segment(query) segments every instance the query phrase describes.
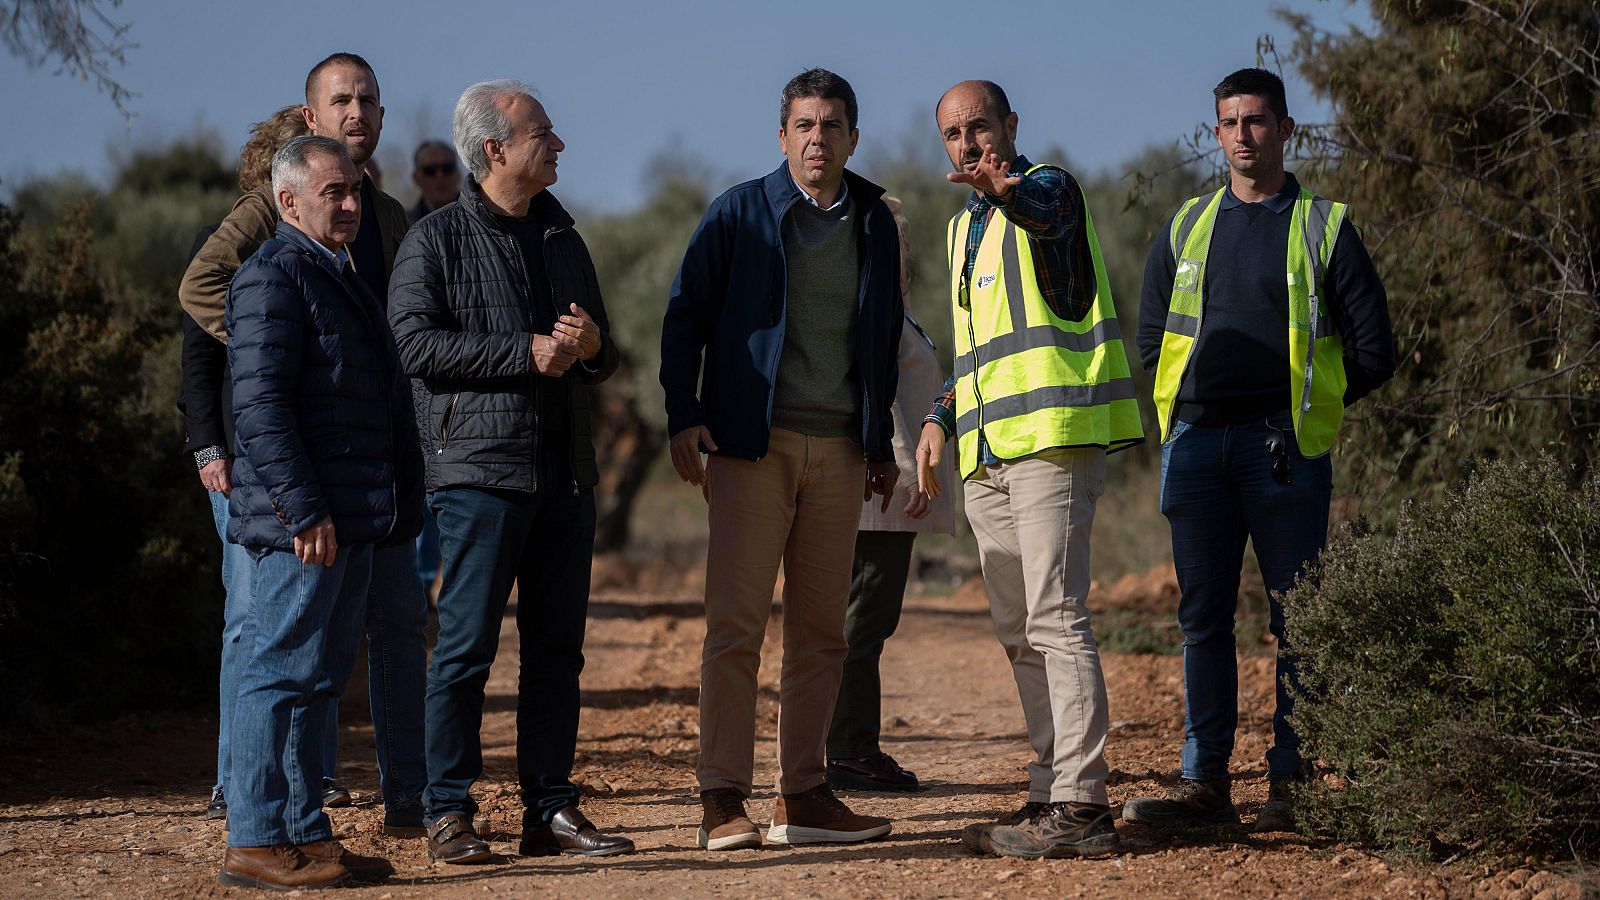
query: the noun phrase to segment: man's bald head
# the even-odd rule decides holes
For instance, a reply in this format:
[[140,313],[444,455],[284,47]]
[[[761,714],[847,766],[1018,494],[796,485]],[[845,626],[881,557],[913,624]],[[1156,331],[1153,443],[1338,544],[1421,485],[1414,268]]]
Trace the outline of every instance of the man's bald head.
[[986,80],[965,80],[949,88],[940,98],[936,106],[936,118],[947,97],[957,93],[971,97],[974,93],[983,98],[992,108],[998,119],[1003,120],[1012,112],[1006,93],[997,83]]
[[1017,116],[1011,109],[1005,93],[996,83],[985,80],[966,80],[955,85],[942,94],[936,106],[936,123],[953,167],[959,171],[972,171],[987,147],[1006,161],[1014,160]]

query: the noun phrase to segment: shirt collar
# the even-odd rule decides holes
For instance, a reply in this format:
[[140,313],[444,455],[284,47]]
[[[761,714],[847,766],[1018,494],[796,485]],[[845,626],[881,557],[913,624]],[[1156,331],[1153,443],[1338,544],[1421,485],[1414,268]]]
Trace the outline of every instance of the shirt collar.
[[[1259,203],[1274,213],[1281,213],[1290,208],[1298,197],[1300,188],[1294,174],[1286,172],[1286,180],[1279,192]],[[1246,204],[1232,192],[1231,183],[1226,187],[1220,206],[1224,210],[1233,209]]]
[[828,212],[839,210],[848,198],[848,181],[842,181],[839,196],[833,204],[825,208],[809,193],[802,188],[790,173],[791,180],[803,199],[815,208]]
[[331,263],[336,271],[343,271],[343,267],[350,257],[346,249],[342,246],[336,250],[330,249],[308,234],[296,228],[319,252],[323,257]]
[[[967,209],[977,212],[986,210],[993,205],[983,191],[973,190],[970,194],[966,205]],[[1022,175],[1034,166],[1024,155],[1018,153],[1009,168],[1009,172],[1014,175]]]

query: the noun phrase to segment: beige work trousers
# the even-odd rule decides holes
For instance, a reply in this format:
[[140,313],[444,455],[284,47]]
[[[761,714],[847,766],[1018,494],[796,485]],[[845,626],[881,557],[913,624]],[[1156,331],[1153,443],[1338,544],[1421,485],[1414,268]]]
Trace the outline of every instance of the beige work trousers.
[[782,668],[780,673],[778,737],[779,791],[786,794],[802,793],[825,781],[825,747],[848,645],[844,637],[844,621],[866,470],[861,444],[850,438],[821,438],[773,428],[767,455],[757,462],[713,454],[708,461],[709,540],[705,599],[707,631],[702,654],[700,705],[700,762],[696,772],[701,789],[734,788],[748,796],[752,789],[758,667],[780,561],[784,567]]
[[981,567],[996,633],[1010,660],[1035,758],[1029,765],[1030,801],[1107,803],[1104,749],[1108,723],[1106,687],[1085,601],[1090,588],[1090,536],[1096,503],[1104,490],[1105,452],[1097,448],[1046,451],[1033,457],[983,468],[965,484],[965,509],[979,545]]

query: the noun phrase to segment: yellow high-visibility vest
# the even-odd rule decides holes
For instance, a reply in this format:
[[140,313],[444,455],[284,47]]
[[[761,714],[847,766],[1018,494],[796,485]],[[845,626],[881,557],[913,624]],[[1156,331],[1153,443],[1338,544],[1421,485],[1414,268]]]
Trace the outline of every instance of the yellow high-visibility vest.
[[1084,228],[1093,259],[1096,295],[1089,312],[1078,322],[1063,320],[1052,311],[1039,290],[1030,235],[991,208],[969,280],[965,272],[965,243],[972,212],[965,209],[950,222],[948,239],[956,362],[955,413],[961,478],[970,478],[978,471],[980,434],[992,453],[1002,460],[1016,460],[1055,448],[1097,446],[1113,451],[1142,442],[1143,432],[1128,363],[1095,229],[1085,206]]
[[[1321,297],[1324,277],[1347,206],[1315,195],[1302,187],[1292,210],[1286,265],[1289,305],[1289,371],[1294,429],[1301,455],[1316,458],[1329,452],[1342,420],[1347,379],[1343,361],[1342,342]],[[1169,241],[1177,266],[1155,379],[1153,395],[1163,442],[1170,438],[1176,399],[1204,320],[1206,264],[1215,220],[1225,190],[1188,200],[1172,221]]]

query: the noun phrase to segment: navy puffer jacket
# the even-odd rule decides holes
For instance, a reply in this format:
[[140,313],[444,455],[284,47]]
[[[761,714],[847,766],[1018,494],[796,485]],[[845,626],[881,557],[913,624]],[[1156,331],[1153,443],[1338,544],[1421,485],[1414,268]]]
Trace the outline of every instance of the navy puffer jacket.
[[227,294],[225,315],[233,387],[235,460],[228,540],[253,548],[293,549],[293,536],[331,514],[339,544],[390,544],[413,538],[421,529],[422,464],[408,387],[382,307],[358,276],[342,277],[326,254],[311,239],[286,222],[279,222],[275,234],[237,271]]

